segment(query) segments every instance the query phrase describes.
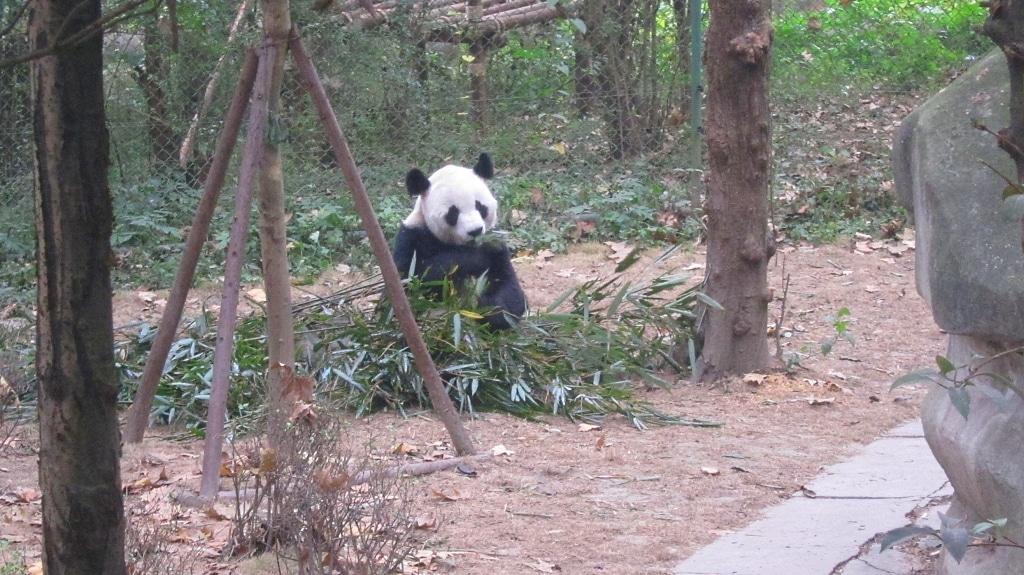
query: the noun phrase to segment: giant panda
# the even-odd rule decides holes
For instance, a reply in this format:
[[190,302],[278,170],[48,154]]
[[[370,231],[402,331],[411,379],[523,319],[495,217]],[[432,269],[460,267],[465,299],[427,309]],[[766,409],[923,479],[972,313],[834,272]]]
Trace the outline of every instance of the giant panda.
[[496,330],[508,329],[516,319],[522,317],[526,308],[526,298],[513,267],[509,248],[502,240],[487,235],[497,222],[497,202],[486,183],[495,175],[490,155],[482,153],[473,169],[454,165],[446,165],[427,177],[419,168],[413,168],[407,173],[405,181],[408,194],[416,199],[412,212],[403,221],[395,240],[393,259],[402,277],[417,276],[424,282],[429,296],[440,298],[443,278],[448,277],[457,288],[465,290],[476,279],[484,277],[486,286],[479,299],[480,308],[490,310],[482,321],[490,328]]

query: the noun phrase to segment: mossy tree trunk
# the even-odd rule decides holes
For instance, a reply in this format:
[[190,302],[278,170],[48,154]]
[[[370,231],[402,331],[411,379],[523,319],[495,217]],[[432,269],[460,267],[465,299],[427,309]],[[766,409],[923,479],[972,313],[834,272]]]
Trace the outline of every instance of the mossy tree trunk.
[[769,176],[772,154],[768,88],[772,35],[770,19],[770,0],[711,0],[707,50],[708,73],[707,138],[710,171],[706,209],[708,219],[707,294],[723,306],[724,310],[708,309],[702,354],[703,378],[709,379],[761,369],[769,364],[767,337],[767,308],[772,296],[767,284],[767,265],[773,251],[768,235]]
[[120,445],[117,405],[119,385],[114,363],[110,239],[113,223],[113,209],[108,180],[109,142],[105,123],[101,34],[95,34],[72,46],[60,45],[97,22],[101,15],[100,0],[36,0],[31,3],[29,33],[30,50],[50,53],[31,62],[32,111],[35,149],[35,187],[37,250],[37,363],[40,429],[39,478],[42,493],[43,557],[45,571],[51,575],[78,574],[120,575],[126,573],[124,550],[124,514],[119,465]]

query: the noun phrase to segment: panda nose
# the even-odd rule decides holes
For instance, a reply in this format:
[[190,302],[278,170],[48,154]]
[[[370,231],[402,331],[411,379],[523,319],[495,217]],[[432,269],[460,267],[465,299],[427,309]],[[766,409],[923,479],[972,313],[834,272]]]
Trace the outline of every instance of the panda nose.
[[467,233],[470,237],[475,238],[481,235],[484,231],[482,227],[479,227],[468,231]]

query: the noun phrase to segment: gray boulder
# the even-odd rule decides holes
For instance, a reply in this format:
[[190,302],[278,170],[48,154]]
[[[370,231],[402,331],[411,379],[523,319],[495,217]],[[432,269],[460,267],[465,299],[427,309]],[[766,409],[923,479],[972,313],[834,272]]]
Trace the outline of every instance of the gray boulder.
[[1024,341],[1024,256],[1021,249],[1021,228],[1011,208],[1000,199],[1006,183],[999,174],[1013,178],[1016,169],[1007,155],[998,148],[994,136],[971,126],[974,120],[996,131],[1008,125],[1008,76],[1004,56],[995,50],[904,120],[894,140],[893,163],[898,201],[911,212],[916,233],[917,290],[931,306],[936,323],[950,333]]
[[[1008,125],[1009,80],[1004,56],[995,50],[904,120],[893,144],[893,160],[898,200],[911,211],[916,231],[916,278],[918,290],[931,306],[936,323],[950,334],[947,357],[957,368],[958,382],[971,375],[990,374],[995,377],[977,377],[967,386],[971,406],[966,420],[954,406],[946,389],[937,385],[930,390],[921,409],[927,441],[956,491],[947,517],[966,529],[986,520],[1007,519],[1004,535],[1011,541],[1024,542],[1024,353],[1009,352],[1024,343],[1024,255],[1018,214],[1000,198],[1007,184],[1000,174],[1013,180],[1016,169],[1007,155],[997,147],[994,135],[972,127],[974,121],[996,132]],[[1024,550],[1011,547],[972,546],[959,564],[945,551],[938,570],[939,575],[1024,574]]]

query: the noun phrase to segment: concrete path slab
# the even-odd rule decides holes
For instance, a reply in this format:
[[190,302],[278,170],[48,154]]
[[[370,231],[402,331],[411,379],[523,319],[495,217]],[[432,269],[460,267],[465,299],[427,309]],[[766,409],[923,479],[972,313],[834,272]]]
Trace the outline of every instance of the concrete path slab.
[[673,575],[829,575],[839,566],[861,555],[861,549],[877,534],[908,524],[907,513],[933,499],[950,493],[945,475],[927,447],[919,420],[903,425],[862,449],[857,455],[827,468],[816,478],[805,486],[815,497],[798,494],[782,504],[769,509],[763,518],[740,531],[724,536],[691,556],[672,571]]

